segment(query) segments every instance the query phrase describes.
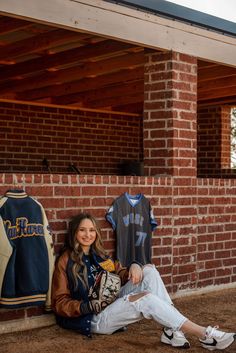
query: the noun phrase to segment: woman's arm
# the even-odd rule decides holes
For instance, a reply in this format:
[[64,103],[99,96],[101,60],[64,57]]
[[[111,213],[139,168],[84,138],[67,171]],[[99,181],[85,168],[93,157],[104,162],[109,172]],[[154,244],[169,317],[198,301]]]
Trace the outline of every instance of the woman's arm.
[[58,260],[56,263],[52,283],[52,308],[55,313],[61,316],[68,317],[77,317],[82,315],[80,307],[82,301],[75,300],[71,298],[68,282],[66,270],[68,258],[68,254],[64,253]]
[[123,285],[129,280],[131,280],[133,284],[137,284],[141,282],[143,277],[143,274],[142,265],[135,262],[134,262],[128,267],[122,267],[120,263],[118,262],[116,262],[116,273],[120,276],[122,285]]

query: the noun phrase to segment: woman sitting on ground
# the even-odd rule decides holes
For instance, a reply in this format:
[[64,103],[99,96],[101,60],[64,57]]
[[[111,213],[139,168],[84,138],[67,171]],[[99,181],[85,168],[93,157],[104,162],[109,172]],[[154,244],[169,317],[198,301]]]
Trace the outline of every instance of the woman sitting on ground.
[[[201,326],[189,320],[174,307],[166,291],[162,287],[161,295],[158,287],[160,283],[160,276],[154,265],[146,265],[142,267],[136,263],[132,263],[128,269],[120,269],[115,271],[115,265],[112,259],[107,256],[102,245],[100,229],[96,220],[90,214],[79,214],[73,218],[69,225],[69,229],[62,255],[57,260],[53,277],[52,296],[52,304],[58,324],[63,328],[75,330],[90,337],[91,333],[102,334],[110,334],[144,318],[151,319],[164,326],[163,333],[161,337],[161,342],[177,347],[189,348],[189,343],[185,338],[184,333],[198,336],[201,346],[209,350],[222,350],[230,346],[236,339],[236,333],[226,333],[210,326],[206,327]],[[117,299],[98,313],[96,313],[88,296],[89,288],[93,286],[96,276],[103,269],[112,272],[117,272],[122,280],[122,286]]]

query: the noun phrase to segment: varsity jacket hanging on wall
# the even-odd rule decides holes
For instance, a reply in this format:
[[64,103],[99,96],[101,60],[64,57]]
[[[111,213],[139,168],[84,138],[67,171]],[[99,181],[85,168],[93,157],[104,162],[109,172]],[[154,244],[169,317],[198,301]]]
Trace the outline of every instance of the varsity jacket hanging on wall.
[[116,233],[116,257],[123,266],[129,266],[133,262],[137,262],[143,265],[151,262],[151,241],[152,231],[157,227],[157,223],[154,217],[149,200],[142,194],[138,194],[133,197],[126,192],[115,200],[113,204],[108,211],[105,218],[111,223],[113,229]]
[[26,194],[23,190],[13,190],[8,192],[0,200],[0,307],[11,308],[16,308],[35,305],[33,306],[45,305],[45,310],[50,310],[51,300],[51,283],[54,266],[54,255],[53,244],[46,215],[42,205],[34,199]]

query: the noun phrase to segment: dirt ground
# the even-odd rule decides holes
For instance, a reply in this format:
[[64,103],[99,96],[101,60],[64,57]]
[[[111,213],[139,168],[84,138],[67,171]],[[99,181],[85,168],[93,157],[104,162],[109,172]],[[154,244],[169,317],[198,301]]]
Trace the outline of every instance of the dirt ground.
[[[74,332],[64,330],[55,325],[50,327],[15,333],[0,335],[0,353],[102,353],[110,353],[114,352],[123,353],[177,353],[185,351],[165,345],[160,342],[160,338],[162,330],[161,326],[150,320],[145,319],[140,322],[129,326],[127,332],[117,333],[110,336],[94,335],[92,339],[88,339]],[[203,325],[214,325],[218,324],[222,330],[236,332],[236,288],[182,298],[174,300],[176,306],[181,312],[194,321]],[[207,352],[207,350],[203,349],[196,338],[187,336],[192,347],[187,351],[193,353]],[[236,342],[231,347],[223,352],[236,353]]]

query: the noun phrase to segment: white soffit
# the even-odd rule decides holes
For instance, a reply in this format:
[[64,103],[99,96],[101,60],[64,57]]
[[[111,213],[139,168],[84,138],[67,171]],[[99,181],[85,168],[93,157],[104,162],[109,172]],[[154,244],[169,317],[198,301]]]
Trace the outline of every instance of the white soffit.
[[236,66],[236,38],[217,33],[186,24],[127,7],[99,0],[29,0],[0,0],[0,14],[41,22],[55,26],[82,31],[89,32],[119,40],[134,43],[147,47],[167,50],[171,50],[195,56],[199,58],[228,65]]

